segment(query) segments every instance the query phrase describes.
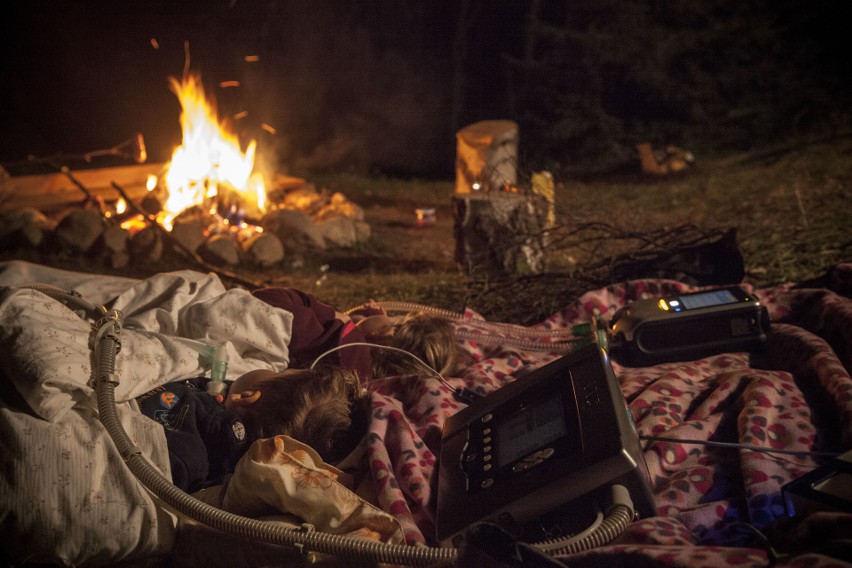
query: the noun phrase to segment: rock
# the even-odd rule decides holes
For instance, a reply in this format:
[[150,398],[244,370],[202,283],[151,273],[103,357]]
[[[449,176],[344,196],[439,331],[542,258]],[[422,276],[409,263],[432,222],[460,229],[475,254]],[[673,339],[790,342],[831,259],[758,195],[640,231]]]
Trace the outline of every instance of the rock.
[[45,232],[55,229],[55,223],[35,208],[25,207],[11,212],[0,218],[0,243],[7,243],[16,245],[21,244],[28,245],[34,248],[40,246],[44,239]]
[[336,216],[322,221],[316,224],[318,228],[321,232],[326,244],[333,246],[350,247],[358,242],[369,238],[370,230],[368,224],[348,217]]
[[136,233],[132,238],[129,244],[129,250],[132,256],[136,261],[143,262],[157,262],[162,258],[163,248],[162,237],[157,229],[149,226]]
[[278,237],[287,250],[295,250],[314,249],[323,250],[327,247],[323,233],[307,214],[301,211],[285,209],[280,209],[267,214],[261,223],[264,229]]
[[174,221],[172,229],[170,232],[173,239],[192,253],[196,253],[206,240],[204,233],[205,223],[197,216],[177,217]]
[[129,264],[130,256],[128,246],[130,239],[130,233],[117,224],[108,223],[105,228],[103,235],[103,241],[106,253],[113,268],[123,268]]
[[56,230],[57,241],[62,249],[85,254],[103,234],[105,226],[105,222],[100,211],[93,208],[76,208],[62,218]]
[[227,233],[221,233],[211,236],[200,249],[199,252],[203,258],[214,264],[223,265],[234,265],[238,264],[240,259],[239,252],[239,247],[233,236]]
[[329,199],[327,204],[317,211],[314,217],[318,222],[336,216],[344,216],[359,221],[364,221],[364,212],[362,208],[356,204],[350,201],[341,192],[335,192]]
[[260,266],[271,266],[278,263],[283,260],[285,253],[284,247],[280,239],[275,235],[268,232],[263,232],[252,236],[241,243],[241,247],[245,256],[248,261]]

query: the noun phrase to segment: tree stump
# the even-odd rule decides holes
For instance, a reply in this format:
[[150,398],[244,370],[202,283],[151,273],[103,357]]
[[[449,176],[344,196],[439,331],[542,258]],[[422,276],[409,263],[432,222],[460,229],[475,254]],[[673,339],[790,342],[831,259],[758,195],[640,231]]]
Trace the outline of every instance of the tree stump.
[[454,233],[456,242],[455,260],[467,273],[482,272],[495,275],[538,273],[546,268],[545,250],[547,226],[547,202],[542,196],[499,191],[470,193],[453,195]]
[[508,186],[514,187],[517,182],[517,158],[519,138],[518,124],[509,120],[491,120],[474,123],[457,132],[456,182],[455,193],[462,194],[478,191],[496,191]]

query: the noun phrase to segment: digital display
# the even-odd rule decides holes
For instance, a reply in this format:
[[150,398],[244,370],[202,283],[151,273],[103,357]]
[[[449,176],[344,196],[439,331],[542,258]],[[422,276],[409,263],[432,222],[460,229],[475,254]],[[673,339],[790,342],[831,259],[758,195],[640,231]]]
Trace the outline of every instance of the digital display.
[[563,405],[559,395],[527,405],[496,427],[497,463],[498,468],[511,463],[552,442],[567,435]]
[[676,311],[683,309],[696,309],[734,303],[740,301],[729,289],[721,289],[693,294],[685,295],[676,300],[671,300],[668,304]]

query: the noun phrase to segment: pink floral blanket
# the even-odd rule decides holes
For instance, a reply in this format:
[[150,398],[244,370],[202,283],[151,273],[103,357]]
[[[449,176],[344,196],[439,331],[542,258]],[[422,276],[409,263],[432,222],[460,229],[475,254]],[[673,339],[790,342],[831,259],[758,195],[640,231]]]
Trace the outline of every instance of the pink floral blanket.
[[[772,322],[768,349],[764,354],[726,353],[692,361],[662,364],[639,369],[613,365],[640,435],[740,443],[779,449],[841,453],[852,449],[852,298],[852,263],[836,267],[819,287],[786,285],[753,290],[768,309]],[[832,543],[845,534],[847,553],[852,514],[818,513],[796,521],[786,518],[780,487],[818,467],[826,458],[757,452],[682,443],[643,441],[657,506],[657,516],[635,521],[617,541],[592,551],[561,559],[568,566],[638,564],[645,566],[846,566]],[[447,387],[425,376],[394,379],[377,385],[373,397],[373,414],[367,441],[367,457],[380,507],[400,520],[408,543],[434,544],[436,483],[441,428],[446,418],[461,409]],[[487,393],[560,355],[552,352],[519,350],[510,346],[464,340],[463,347],[471,361],[450,383]],[[696,290],[675,281],[639,280],[591,291],[535,327],[555,330],[590,321],[598,312],[605,322],[619,307],[639,298]],[[494,326],[493,332],[512,335],[504,326]]]

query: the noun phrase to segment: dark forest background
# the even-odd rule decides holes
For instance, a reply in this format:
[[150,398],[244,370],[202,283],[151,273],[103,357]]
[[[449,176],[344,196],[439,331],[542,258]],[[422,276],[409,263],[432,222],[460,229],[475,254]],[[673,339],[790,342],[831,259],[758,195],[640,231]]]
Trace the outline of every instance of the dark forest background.
[[[637,166],[635,144],[642,142],[683,145],[701,158],[849,133],[852,72],[848,35],[851,22],[840,2],[780,0],[636,0],[440,0],[417,2],[381,0],[350,2],[322,0],[183,0],[130,2],[35,0],[2,7],[2,90],[0,94],[0,161],[8,163],[33,155],[81,153],[111,146],[139,131],[145,136],[151,161],[166,161],[180,140],[179,106],[166,81],[184,71],[188,43],[190,69],[200,73],[224,117],[247,111],[233,126],[245,139],[258,138],[260,154],[277,170],[294,173],[322,169],[449,178],[453,172],[456,130],[483,119],[512,119],[520,123],[521,159],[528,168],[544,167],[574,174],[602,172]],[[240,81],[240,88],[219,88],[221,81]]]

